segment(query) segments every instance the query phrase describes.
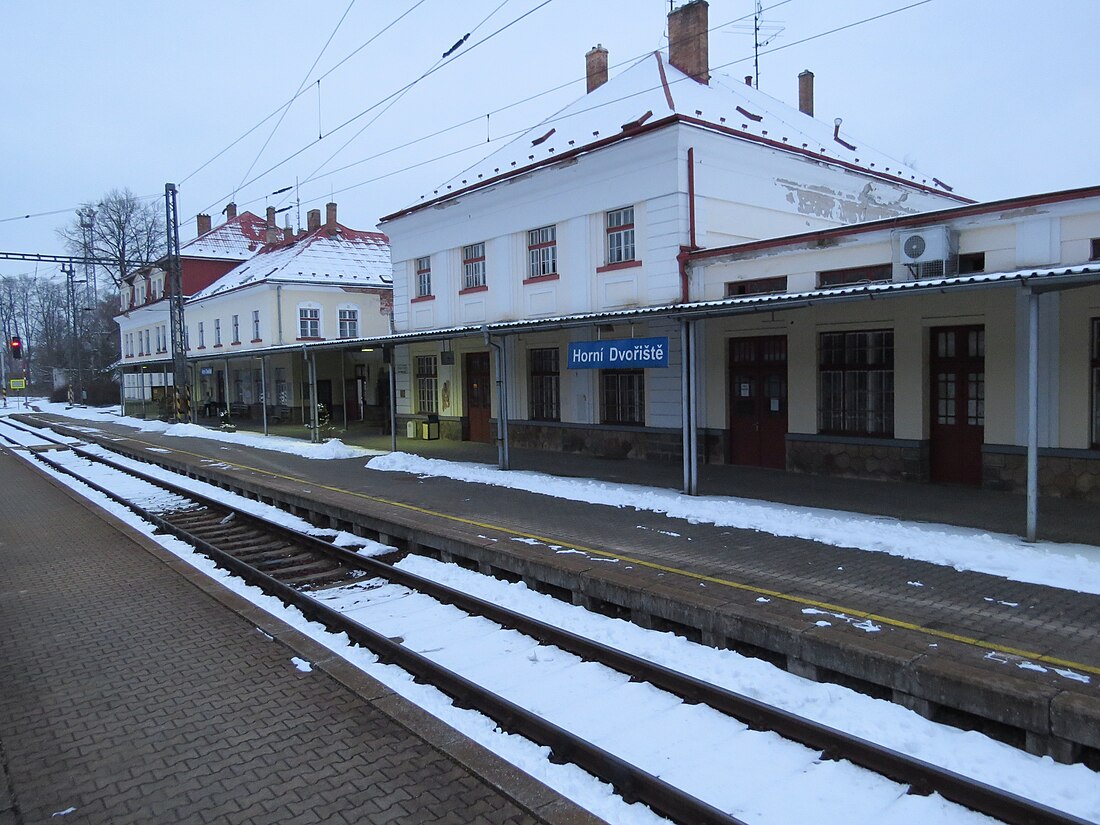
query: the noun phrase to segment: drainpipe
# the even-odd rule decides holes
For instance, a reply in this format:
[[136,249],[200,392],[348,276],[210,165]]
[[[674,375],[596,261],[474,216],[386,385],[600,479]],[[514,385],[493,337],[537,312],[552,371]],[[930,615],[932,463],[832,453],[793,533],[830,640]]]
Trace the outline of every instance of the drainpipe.
[[278,344],[282,345],[284,343],[283,336],[282,310],[281,297],[282,285],[276,285],[277,323],[277,338]]
[[687,262],[689,253],[699,248],[697,242],[695,202],[694,147],[689,147],[687,151],[687,187],[689,231],[689,242],[688,246],[681,245],[677,258],[681,283],[681,304],[690,302],[689,273]]
[[267,404],[266,404],[268,392],[267,388],[266,367],[266,356],[262,355],[259,358],[261,366],[261,393],[260,402],[262,414],[263,428],[263,435],[269,436],[269,429],[267,409]]
[[506,338],[501,337],[501,343],[495,343],[490,336],[487,325],[482,326],[485,343],[495,351],[495,359],[497,370],[498,404],[497,442],[498,450],[498,468],[504,470],[510,469],[510,462],[508,438],[508,392],[506,356]]
[[1026,492],[1027,506],[1026,539],[1033,542],[1037,536],[1038,500],[1038,416],[1039,399],[1038,378],[1038,358],[1039,294],[1033,290],[1028,290],[1028,365],[1027,384],[1028,388],[1027,443],[1027,488]]
[[383,349],[383,361],[389,365],[389,383],[390,391],[389,395],[391,438],[391,452],[397,453],[397,423],[396,368],[396,352],[394,347],[390,346]]

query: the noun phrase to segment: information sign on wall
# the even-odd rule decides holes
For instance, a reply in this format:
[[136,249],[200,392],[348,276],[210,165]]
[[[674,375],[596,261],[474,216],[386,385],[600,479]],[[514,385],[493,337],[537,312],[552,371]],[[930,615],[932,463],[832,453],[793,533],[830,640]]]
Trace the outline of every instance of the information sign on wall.
[[570,369],[619,369],[642,368],[667,368],[669,364],[669,339],[665,337],[573,342],[569,342],[567,366]]

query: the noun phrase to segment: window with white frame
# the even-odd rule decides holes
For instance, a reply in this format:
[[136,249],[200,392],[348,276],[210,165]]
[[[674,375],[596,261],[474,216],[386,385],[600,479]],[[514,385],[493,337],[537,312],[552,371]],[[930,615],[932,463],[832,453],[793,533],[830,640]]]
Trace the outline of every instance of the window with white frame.
[[159,324],[155,329],[156,352],[159,353],[163,351],[163,346],[161,326],[160,328]]
[[164,294],[164,280],[162,276],[152,278],[150,282],[151,296],[152,300],[158,300],[162,298]]
[[416,274],[416,297],[426,297],[432,295],[431,272],[431,259],[429,255],[424,257],[417,258],[415,262]]
[[528,278],[539,278],[557,274],[556,237],[556,225],[551,225],[528,231]]
[[151,348],[151,339],[150,330],[147,328],[144,332],[144,351],[147,356],[153,354]]
[[819,358],[818,428],[821,433],[892,437],[894,429],[894,332],[888,329],[875,330],[819,333]]
[[133,357],[133,333],[127,333],[124,338],[124,357]]
[[608,211],[606,214],[607,264],[620,263],[635,260],[634,206],[624,208]]
[[220,320],[220,318],[214,320],[214,346],[218,347],[222,346]]
[[359,315],[358,308],[353,306],[343,306],[338,309],[339,337],[346,337],[351,338],[358,337],[359,333],[359,329],[358,325]]
[[415,373],[417,392],[417,411],[421,413],[437,413],[437,358],[434,354],[426,356],[415,356]]
[[252,337],[253,341],[258,341],[261,339],[260,330],[260,314],[259,310],[253,310],[251,315],[252,323]]
[[463,289],[468,289],[485,286],[486,282],[485,255],[485,243],[481,242],[466,246],[462,248],[463,264]]
[[198,348],[200,349],[205,348],[205,337],[204,322],[199,320],[198,325]]
[[305,339],[310,338],[321,338],[321,311],[319,306],[315,305],[301,305],[299,308],[299,338]]
[[240,344],[239,325],[239,315],[235,314],[231,316],[231,324],[232,338],[231,343],[236,344]]

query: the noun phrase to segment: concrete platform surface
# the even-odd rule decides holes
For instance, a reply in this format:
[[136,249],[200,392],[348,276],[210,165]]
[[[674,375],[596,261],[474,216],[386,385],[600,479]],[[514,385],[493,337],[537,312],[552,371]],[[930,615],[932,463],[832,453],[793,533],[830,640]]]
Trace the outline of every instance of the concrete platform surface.
[[[0,453],[0,825],[51,823],[340,823],[594,823],[599,821],[332,656],[320,646],[197,573],[127,527],[112,523],[4,450]],[[313,662],[312,672],[300,672],[290,660],[296,656]]]

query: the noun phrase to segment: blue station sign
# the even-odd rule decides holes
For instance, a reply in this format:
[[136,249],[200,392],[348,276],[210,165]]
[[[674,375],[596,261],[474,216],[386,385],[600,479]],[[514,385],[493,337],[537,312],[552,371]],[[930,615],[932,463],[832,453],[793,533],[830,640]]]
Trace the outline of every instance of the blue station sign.
[[573,342],[569,342],[567,368],[575,369],[667,368],[669,364],[669,339],[665,337]]

